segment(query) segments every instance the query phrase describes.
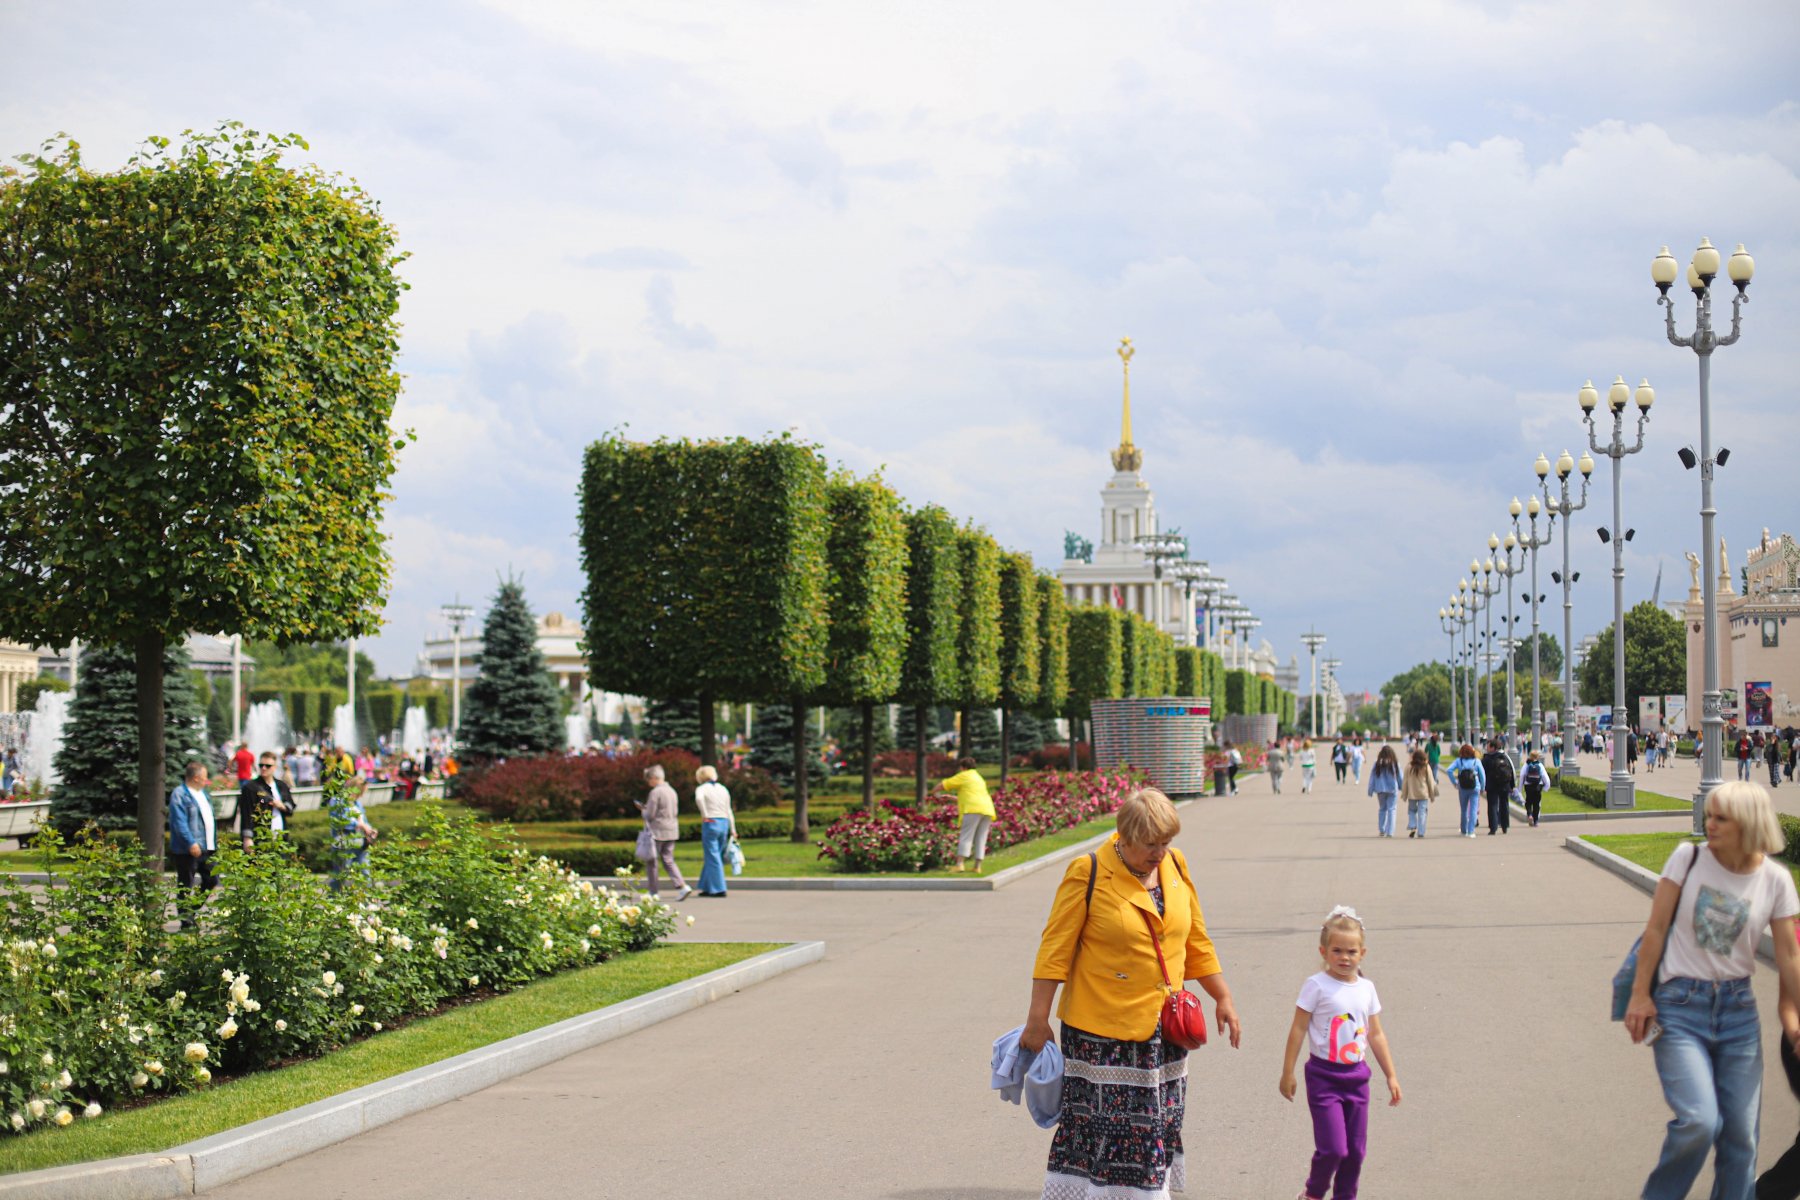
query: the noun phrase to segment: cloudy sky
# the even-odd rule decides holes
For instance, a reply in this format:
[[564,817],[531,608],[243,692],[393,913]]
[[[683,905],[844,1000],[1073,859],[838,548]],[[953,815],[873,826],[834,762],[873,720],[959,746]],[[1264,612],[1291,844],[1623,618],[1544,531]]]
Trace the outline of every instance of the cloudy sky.
[[[1684,550],[1699,548],[1698,481],[1674,456],[1698,435],[1695,356],[1666,343],[1647,264],[1665,242],[1684,263],[1700,237],[1750,247],[1759,265],[1742,341],[1714,360],[1716,439],[1733,450],[1717,492],[1734,565],[1764,525],[1800,533],[1793,333],[1800,318],[1800,9],[1789,0],[1751,0],[1704,24],[1691,4],[1418,0],[1340,4],[827,3],[582,3],[62,3],[0,5],[0,153],[19,154],[66,130],[96,167],[120,164],[142,137],[239,118],[257,129],[301,132],[318,162],[356,177],[382,204],[409,252],[399,425],[413,429],[388,516],[396,578],[376,656],[384,671],[406,672],[446,600],[484,600],[507,569],[522,574],[535,608],[579,612],[574,492],[582,446],[611,428],[639,437],[797,430],[835,462],[885,475],[912,502],[936,501],[1052,567],[1069,528],[1098,540],[1099,498],[1118,424],[1118,337],[1134,338],[1134,426],[1161,515],[1235,585],[1284,659],[1314,623],[1358,689],[1445,649],[1435,611],[1532,477],[1537,452],[1580,451],[1579,384],[1649,376],[1659,393],[1646,452],[1626,463],[1627,601],[1685,591]],[[1609,557],[1592,530],[1610,519],[1604,462],[1575,536],[1577,637],[1610,621]]]

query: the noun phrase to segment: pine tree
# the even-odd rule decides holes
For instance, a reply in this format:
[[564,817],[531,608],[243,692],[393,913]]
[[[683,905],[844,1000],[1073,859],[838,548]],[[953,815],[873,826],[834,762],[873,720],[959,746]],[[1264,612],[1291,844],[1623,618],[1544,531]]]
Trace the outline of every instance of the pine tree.
[[1015,756],[1029,753],[1041,748],[1046,740],[1046,729],[1049,724],[1028,711],[1014,711],[1007,714],[1011,725],[1010,743],[1012,752]]
[[701,747],[701,724],[700,701],[695,698],[670,700],[650,699],[646,705],[643,733],[645,743],[654,748],[682,748],[699,755]]
[[558,691],[536,644],[536,625],[526,601],[522,584],[512,579],[501,584],[485,620],[479,676],[466,694],[461,737],[468,754],[478,758],[545,753],[560,749],[564,742]]
[[[757,705],[750,749],[751,763],[767,770],[785,790],[791,791],[794,782],[793,756],[795,705],[778,703]],[[813,709],[802,706],[799,710],[805,733],[805,753],[809,786],[821,783],[826,778],[823,766],[819,761],[817,731],[811,719]]]
[[911,751],[916,746],[917,726],[917,712],[915,706],[908,704],[899,704],[897,708],[895,727],[895,742],[900,749]]
[[[91,821],[107,829],[133,829],[137,824],[138,744],[135,655],[131,649],[97,645],[82,651],[79,682],[55,764],[61,780],[52,793],[52,817],[57,827],[71,831]],[[174,790],[188,761],[196,758],[213,765],[207,746],[204,718],[194,689],[188,653],[178,640],[164,649],[163,670],[165,746],[164,792]]]
[[997,762],[1000,750],[1000,732],[995,710],[984,706],[976,706],[970,712],[969,728],[965,740],[966,747],[960,753],[972,756],[982,762]]

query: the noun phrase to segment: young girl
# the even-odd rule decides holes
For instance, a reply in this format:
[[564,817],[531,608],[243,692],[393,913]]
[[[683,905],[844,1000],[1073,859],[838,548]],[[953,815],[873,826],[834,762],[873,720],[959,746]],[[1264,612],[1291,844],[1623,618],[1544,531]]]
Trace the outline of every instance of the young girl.
[[1525,802],[1528,824],[1534,827],[1538,825],[1543,793],[1549,785],[1548,774],[1544,767],[1541,753],[1533,749],[1520,780]]
[[1303,742],[1299,758],[1299,762],[1302,769],[1302,793],[1309,793],[1312,789],[1316,775],[1316,754],[1312,741],[1308,739]]
[[1334,1200],[1354,1200],[1365,1155],[1370,1072],[1365,1055],[1371,1051],[1385,1076],[1392,1107],[1401,1103],[1402,1093],[1378,1014],[1381,1008],[1373,982],[1360,975],[1359,964],[1365,952],[1363,924],[1352,908],[1335,906],[1321,927],[1319,952],[1325,969],[1307,979],[1301,989],[1286,1048],[1279,1090],[1290,1103],[1296,1094],[1295,1064],[1303,1043],[1310,1044],[1305,1073],[1315,1140],[1311,1169],[1298,1200],[1325,1200],[1328,1190]]
[[1394,836],[1394,826],[1397,803],[1402,784],[1401,773],[1393,747],[1384,744],[1379,753],[1368,784],[1368,794],[1378,799],[1378,836],[1390,838]]

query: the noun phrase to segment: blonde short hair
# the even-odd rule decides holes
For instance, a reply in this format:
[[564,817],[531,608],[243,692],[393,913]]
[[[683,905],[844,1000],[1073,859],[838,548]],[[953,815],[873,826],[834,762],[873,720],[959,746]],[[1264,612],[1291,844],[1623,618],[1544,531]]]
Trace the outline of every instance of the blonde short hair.
[[1116,812],[1116,825],[1121,841],[1139,846],[1171,840],[1180,830],[1180,821],[1173,804],[1163,792],[1154,788],[1143,788],[1129,795]]
[[717,770],[711,765],[702,765],[696,769],[695,778],[697,783],[717,782]]
[[1740,830],[1740,845],[1743,853],[1779,854],[1786,844],[1768,791],[1757,783],[1740,780],[1721,784],[1709,794],[1708,805],[1716,804],[1719,814],[1738,823]]

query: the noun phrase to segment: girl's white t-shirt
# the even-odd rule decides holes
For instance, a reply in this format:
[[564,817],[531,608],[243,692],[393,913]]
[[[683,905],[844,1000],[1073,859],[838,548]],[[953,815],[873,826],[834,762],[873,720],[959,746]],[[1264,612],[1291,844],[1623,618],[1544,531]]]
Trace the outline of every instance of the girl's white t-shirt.
[[1755,950],[1760,935],[1773,918],[1800,916],[1800,898],[1791,875],[1784,865],[1766,855],[1757,870],[1743,875],[1726,870],[1704,846],[1688,843],[1675,848],[1663,869],[1662,877],[1683,886],[1661,963],[1660,979],[1687,978],[1714,980],[1746,978],[1753,973]]
[[1329,972],[1319,972],[1309,977],[1302,986],[1295,1006],[1311,1014],[1309,1029],[1309,1048],[1313,1056],[1342,1065],[1362,1063],[1366,1056],[1370,1018],[1382,1010],[1374,984],[1364,976],[1347,983],[1334,978]]

